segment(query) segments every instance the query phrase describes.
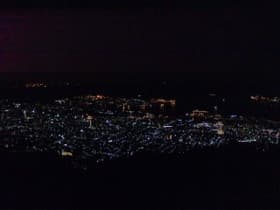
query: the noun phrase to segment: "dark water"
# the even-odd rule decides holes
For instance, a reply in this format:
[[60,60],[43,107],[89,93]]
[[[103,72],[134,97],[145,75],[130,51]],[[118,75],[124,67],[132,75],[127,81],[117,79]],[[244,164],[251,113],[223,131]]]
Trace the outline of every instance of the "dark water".
[[[280,82],[278,77],[263,75],[253,75],[215,74],[189,74],[177,73],[170,74],[160,72],[151,74],[114,73],[78,74],[70,73],[50,74],[25,74],[20,78],[9,74],[0,77],[0,98],[7,98],[35,100],[49,101],[55,98],[68,97],[86,94],[102,94],[119,97],[136,97],[140,93],[144,99],[149,99],[154,97],[173,98],[177,100],[176,112],[181,115],[194,109],[205,109],[210,111],[214,111],[214,106],[218,105],[218,112],[228,115],[231,114],[237,114],[275,119],[280,119],[280,105],[258,105],[251,103],[250,96],[258,94],[266,96],[280,96]],[[52,88],[34,90],[30,89],[21,88],[27,81],[41,81],[49,83]],[[208,93],[215,93],[217,97],[210,97]],[[64,86],[65,82],[69,82],[71,86]]]

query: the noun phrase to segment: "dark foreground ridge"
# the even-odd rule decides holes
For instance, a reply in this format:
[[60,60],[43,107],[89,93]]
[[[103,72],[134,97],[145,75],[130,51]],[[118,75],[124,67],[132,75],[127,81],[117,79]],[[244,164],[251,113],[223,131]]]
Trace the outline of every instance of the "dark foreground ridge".
[[2,182],[1,189],[1,198],[5,207],[15,207],[34,209],[165,209],[184,209],[188,208],[195,209],[199,208],[216,209],[220,208],[224,209],[245,207],[252,209],[264,207],[268,209],[277,206],[280,188],[279,151],[259,152],[249,147],[238,148],[238,154],[236,148],[232,147],[217,151],[210,151],[190,152],[182,156],[163,156],[145,153],[133,158],[116,160],[98,164],[93,161],[87,170],[74,169],[68,159],[59,159],[52,155],[42,153],[38,154],[32,153],[0,153],[1,178]]

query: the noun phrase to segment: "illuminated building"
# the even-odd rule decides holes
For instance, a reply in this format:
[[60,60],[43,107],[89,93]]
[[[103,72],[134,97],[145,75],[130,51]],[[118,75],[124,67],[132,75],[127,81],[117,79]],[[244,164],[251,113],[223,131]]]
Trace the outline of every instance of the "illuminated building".
[[224,129],[224,124],[220,121],[215,124],[215,125],[217,128],[217,134],[220,135],[224,135],[224,131],[223,127]]
[[171,134],[169,134],[165,136],[165,139],[168,140],[172,140],[173,139],[173,135]]
[[140,104],[140,109],[144,111],[146,110],[147,104],[146,103],[141,105]]
[[267,97],[256,95],[258,96],[250,96],[250,99],[257,102],[261,102],[272,103],[278,103],[280,102],[280,98],[278,97],[271,97],[273,98],[269,97]]
[[126,111],[130,111],[131,109],[130,105],[126,103],[123,103],[122,107],[122,111],[125,112]]
[[173,107],[176,106],[176,100],[172,99],[171,100],[161,99],[151,99],[151,101],[150,101],[152,104],[169,105]]
[[191,114],[191,117],[194,118],[206,118],[208,115],[209,114],[208,111],[200,110],[193,110]]
[[126,104],[122,104],[122,111],[125,112],[126,110]]
[[26,110],[23,110],[24,119],[27,120],[27,114]]
[[96,95],[95,99],[96,97],[96,100],[102,100],[106,98],[105,96],[101,95]]
[[96,100],[102,100],[106,99],[106,97],[102,95],[98,95],[100,94],[96,95],[88,95],[83,98],[93,101]]
[[89,115],[88,117],[87,115],[87,119],[89,122],[89,128],[93,128],[92,124],[93,118],[94,120],[93,116]]
[[43,88],[41,87],[47,88],[47,85],[43,83],[28,83],[24,85],[26,86],[24,87],[29,88]]
[[61,156],[68,157],[72,157],[73,155],[73,153],[68,151],[62,150],[61,155]]

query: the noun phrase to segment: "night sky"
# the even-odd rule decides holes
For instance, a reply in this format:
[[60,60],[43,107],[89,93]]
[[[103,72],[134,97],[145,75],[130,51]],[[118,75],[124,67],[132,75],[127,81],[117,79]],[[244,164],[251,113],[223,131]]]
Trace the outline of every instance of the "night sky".
[[218,8],[161,8],[119,9],[97,9],[93,8],[87,9],[71,9],[28,8],[13,10],[2,10],[0,18],[0,37],[1,49],[0,66],[1,72],[73,72],[84,71],[88,72],[151,71],[211,72],[255,72],[276,72],[278,67],[279,49],[279,34],[277,30],[277,18],[275,13],[262,9]]

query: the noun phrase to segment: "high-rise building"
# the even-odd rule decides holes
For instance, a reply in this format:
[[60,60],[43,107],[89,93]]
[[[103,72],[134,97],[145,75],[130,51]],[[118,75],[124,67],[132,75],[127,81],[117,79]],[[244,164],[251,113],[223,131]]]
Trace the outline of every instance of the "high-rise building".
[[94,118],[92,118],[94,117],[90,115],[86,117],[88,118],[87,119],[89,123],[89,128],[93,128],[92,122]]
[[25,110],[23,110],[24,119],[27,120],[27,111]]

